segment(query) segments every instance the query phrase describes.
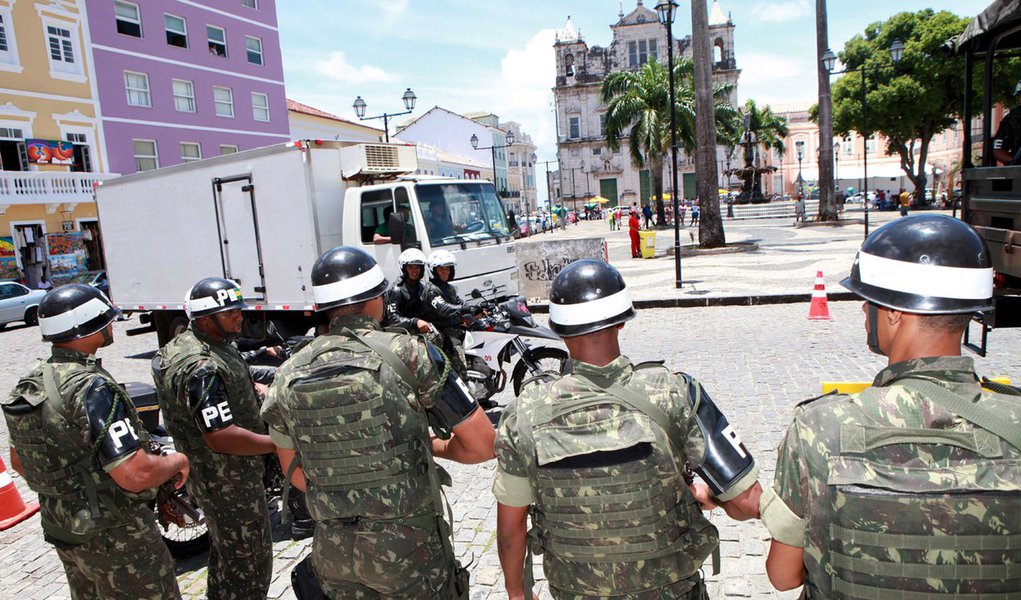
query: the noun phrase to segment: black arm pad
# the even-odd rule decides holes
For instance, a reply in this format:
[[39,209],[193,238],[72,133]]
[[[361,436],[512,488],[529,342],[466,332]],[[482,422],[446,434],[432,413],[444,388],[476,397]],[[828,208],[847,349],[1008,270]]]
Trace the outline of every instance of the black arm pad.
[[[430,424],[441,438],[449,437],[449,432],[462,422],[478,408],[478,404],[453,369],[450,369],[445,382],[433,404],[427,411],[430,418]],[[427,342],[428,353],[438,372],[442,374],[446,364],[446,359],[436,346]]]
[[693,380],[686,378],[688,383],[688,397],[696,411],[695,420],[701,430],[705,445],[702,463],[693,468],[706,483],[714,496],[719,496],[727,491],[754,467],[754,459],[731,426],[726,418],[700,384]]

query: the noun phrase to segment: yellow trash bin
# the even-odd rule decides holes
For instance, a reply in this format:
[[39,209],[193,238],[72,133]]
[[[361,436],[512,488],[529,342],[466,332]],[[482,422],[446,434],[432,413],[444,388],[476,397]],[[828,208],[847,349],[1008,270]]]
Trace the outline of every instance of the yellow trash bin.
[[651,230],[639,230],[641,254],[642,258],[647,259],[655,258],[655,231]]

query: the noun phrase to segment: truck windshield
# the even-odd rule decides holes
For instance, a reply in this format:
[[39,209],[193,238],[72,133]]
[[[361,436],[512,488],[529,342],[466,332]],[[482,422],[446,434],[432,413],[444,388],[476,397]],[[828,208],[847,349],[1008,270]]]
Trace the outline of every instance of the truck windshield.
[[440,246],[510,236],[502,205],[491,184],[457,183],[439,183],[435,184],[420,184],[415,186],[416,195],[423,215],[431,246]]

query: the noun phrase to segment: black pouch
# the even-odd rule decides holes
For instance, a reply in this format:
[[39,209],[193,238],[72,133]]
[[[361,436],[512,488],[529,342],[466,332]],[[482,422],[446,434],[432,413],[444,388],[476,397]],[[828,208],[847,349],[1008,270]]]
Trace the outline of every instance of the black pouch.
[[469,600],[470,574],[468,568],[462,566],[459,561],[455,561],[455,567],[453,575],[452,589],[453,595],[450,597],[454,600]]
[[295,595],[298,600],[328,600],[321,588],[312,566],[311,555],[307,556],[292,569],[291,574],[292,589]]

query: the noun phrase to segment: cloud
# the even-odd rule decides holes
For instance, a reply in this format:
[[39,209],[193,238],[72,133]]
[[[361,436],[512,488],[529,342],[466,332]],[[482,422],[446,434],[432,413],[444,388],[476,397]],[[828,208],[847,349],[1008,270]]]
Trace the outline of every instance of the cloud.
[[760,105],[773,103],[812,102],[817,94],[817,76],[814,66],[814,52],[796,58],[775,54],[748,52],[740,56],[738,66],[742,69],[739,88],[742,103],[748,99],[753,99]]
[[784,22],[797,20],[814,14],[813,10],[810,4],[809,0],[786,0],[782,1],[760,2],[755,5],[753,11],[757,19],[766,22]]
[[343,51],[331,52],[328,57],[313,63],[315,73],[342,83],[360,84],[368,82],[391,82],[396,80],[396,76],[378,67],[369,65],[357,66],[351,64]]
[[410,0],[390,0],[381,4],[381,8],[391,16],[397,16],[405,13],[409,5]]

